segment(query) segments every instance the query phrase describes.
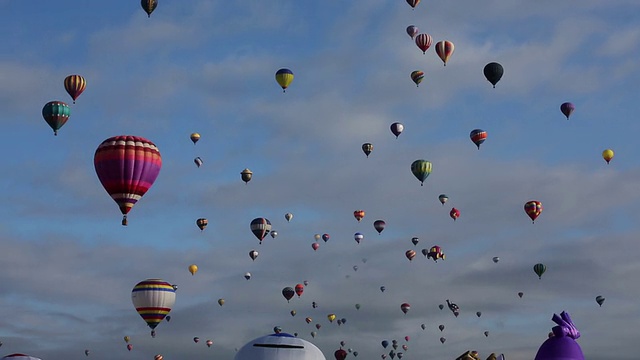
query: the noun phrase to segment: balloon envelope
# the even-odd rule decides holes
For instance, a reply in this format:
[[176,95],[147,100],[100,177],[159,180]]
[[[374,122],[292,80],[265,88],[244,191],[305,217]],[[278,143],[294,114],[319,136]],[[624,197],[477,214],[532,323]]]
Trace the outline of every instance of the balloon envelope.
[[139,314],[151,329],[154,329],[166,316],[170,311],[175,302],[175,290],[173,286],[167,282],[161,279],[147,279],[136,284],[133,289],[131,294],[133,304]]
[[491,62],[484,67],[483,72],[486,78],[493,86],[495,89],[495,86],[500,80],[503,75],[504,71],[502,65],[496,62]]
[[86,82],[85,78],[80,75],[68,75],[64,81],[64,85],[65,89],[72,99],[74,104],[76,99],[82,94],[86,87]]
[[289,86],[293,80],[294,76],[291,70],[284,68],[282,68],[277,71],[275,75],[275,78],[278,84],[282,87],[284,93]]
[[70,116],[70,107],[65,103],[61,101],[50,101],[44,105],[42,111],[42,115],[44,119],[54,132],[54,135],[58,136],[57,135],[58,130],[67,122]]

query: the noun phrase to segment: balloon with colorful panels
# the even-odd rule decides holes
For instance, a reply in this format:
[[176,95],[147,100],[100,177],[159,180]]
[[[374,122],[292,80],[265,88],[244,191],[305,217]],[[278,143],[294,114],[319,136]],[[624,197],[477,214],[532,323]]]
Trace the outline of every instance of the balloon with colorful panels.
[[175,302],[176,296],[176,290],[172,285],[161,279],[154,278],[144,280],[135,285],[131,294],[133,305],[138,313],[153,331],[157,326],[169,313]]
[[444,65],[445,67],[447,63],[447,62],[453,53],[455,48],[453,43],[450,41],[444,40],[436,43],[435,48],[436,53],[441,60],[443,61]]
[[297,284],[294,289],[295,293],[298,297],[302,297],[301,296],[304,292],[305,285],[301,284]]
[[398,138],[400,134],[404,131],[404,126],[402,123],[398,122],[395,122],[390,125],[390,129],[393,134]]
[[526,202],[524,206],[524,210],[528,216],[529,216],[532,221],[533,224],[543,210],[542,202],[534,200],[530,201]]
[[254,218],[250,224],[250,228],[255,237],[262,243],[262,240],[268,235],[271,230],[271,224],[269,220],[265,218]]
[[410,76],[412,80],[416,85],[417,88],[419,85],[423,80],[425,75],[423,71],[417,70],[411,72]]
[[441,247],[436,245],[431,247],[426,255],[427,259],[432,258],[436,263],[438,259],[446,260],[446,256],[442,250]]
[[127,226],[127,215],[136,203],[144,196],[154,183],[162,167],[162,158],[156,145],[143,137],[124,135],[111,137],[105,140],[98,146],[94,156],[94,168],[99,179],[104,188],[118,206],[123,216],[122,225]]
[[147,14],[150,19],[150,17],[151,13],[156,9],[158,4],[158,0],[141,0],[141,5],[143,9]]
[[407,250],[405,253],[405,257],[411,262],[416,255],[416,252],[413,250]]
[[202,136],[198,133],[195,132],[190,135],[190,140],[193,142],[194,146],[200,139],[201,137]]
[[203,162],[203,161],[200,157],[196,157],[195,159],[194,157],[194,162],[199,169],[202,166]]
[[358,232],[354,234],[354,239],[358,244],[364,239],[364,235],[362,233]]
[[432,163],[429,161],[423,159],[419,159],[414,161],[411,165],[411,171],[414,176],[421,182],[422,187],[424,182],[432,171]]
[[84,77],[80,75],[68,75],[64,80],[64,85],[66,92],[70,95],[72,99],[75,105],[76,100],[83,92],[86,88],[86,81]]
[[433,39],[432,38],[429,34],[423,33],[415,36],[415,41],[416,45],[419,49],[423,51],[423,54],[425,54],[432,44]]
[[54,132],[54,136],[58,134],[58,130],[67,122],[70,116],[70,107],[65,103],[61,101],[50,101],[44,105],[42,111],[42,115],[44,119]]
[[286,68],[281,68],[276,72],[275,77],[276,80],[283,90],[283,92],[286,92],[286,90],[292,82],[294,78],[293,72],[290,70]]
[[542,276],[546,271],[546,267],[545,265],[541,263],[538,263],[533,266],[534,273],[539,276],[539,278],[540,280]]
[[359,222],[363,219],[365,215],[365,211],[363,210],[357,210],[353,212],[353,214],[356,220]]
[[196,220],[196,224],[198,228],[202,231],[208,226],[208,220],[205,218],[200,218]]
[[369,156],[373,149],[373,145],[370,143],[363,143],[361,149],[362,147],[362,150],[365,154],[368,159],[368,155]]
[[409,311],[411,307],[410,304],[406,303],[402,303],[400,307],[402,312],[405,314]]
[[481,144],[484,143],[487,137],[487,132],[481,129],[475,129],[470,132],[470,138],[473,143],[477,146],[478,150],[479,150]]

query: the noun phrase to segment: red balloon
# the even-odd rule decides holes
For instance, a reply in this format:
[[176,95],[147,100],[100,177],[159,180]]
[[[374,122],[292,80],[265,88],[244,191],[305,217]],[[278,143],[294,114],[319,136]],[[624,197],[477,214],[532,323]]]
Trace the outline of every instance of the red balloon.
[[455,208],[452,208],[449,214],[451,218],[455,221],[456,219],[460,217],[460,211],[454,207]]
[[428,34],[422,33],[424,34],[418,34],[415,38],[415,42],[418,47],[423,51],[423,55],[429,49],[432,44],[432,37]]
[[526,203],[525,202],[524,209],[525,211],[532,221],[533,222],[535,221],[542,211],[543,209],[542,203],[538,201],[533,200]]
[[342,349],[339,349],[334,352],[334,357],[335,355],[336,360],[344,360],[347,356],[348,355],[347,351],[346,351]]
[[294,289],[296,294],[299,297],[303,294],[304,290],[304,285],[302,284],[297,284]]

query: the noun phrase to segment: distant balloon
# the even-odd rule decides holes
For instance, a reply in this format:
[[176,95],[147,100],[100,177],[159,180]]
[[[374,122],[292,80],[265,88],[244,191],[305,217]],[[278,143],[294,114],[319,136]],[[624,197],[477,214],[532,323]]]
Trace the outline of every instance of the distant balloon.
[[443,205],[448,201],[449,197],[445,194],[440,194],[438,198],[442,205]]
[[389,341],[387,340],[383,340],[381,343],[381,345],[384,347],[382,348],[387,348],[389,344]]
[[354,265],[353,268],[354,271],[357,271],[358,270],[358,266],[356,265]]
[[295,316],[297,314],[296,310],[291,310],[290,312],[291,316]]
[[213,341],[211,340],[207,340],[206,343],[207,347],[211,347],[213,345]]
[[278,84],[282,87],[283,91],[284,93],[290,84],[294,80],[294,76],[291,70],[284,68],[282,68],[277,71],[275,75],[275,78]]
[[310,317],[306,317],[305,320],[306,323],[308,324],[312,322],[312,318]]
[[269,220],[265,218],[254,218],[250,224],[250,228],[252,232],[261,243],[262,241],[271,230],[271,224]]
[[489,335],[489,331],[484,331],[485,338],[486,337],[490,336]]
[[453,53],[455,48],[453,43],[451,41],[443,40],[444,41],[439,41],[435,46],[435,50],[439,58],[443,61],[444,65],[445,67],[447,63],[447,62]]
[[420,2],[420,0],[406,0],[407,3],[413,8],[415,8]]
[[197,166],[198,168],[202,166],[203,162],[203,161],[200,157],[196,157],[195,159],[194,157],[194,162]]
[[606,299],[602,296],[600,295],[596,297],[596,301],[600,307],[601,307],[605,300]]
[[294,289],[296,295],[299,297],[303,294],[305,286],[302,284],[297,284]]
[[258,257],[259,253],[259,252],[255,250],[251,250],[249,253],[250,258],[251,258],[254,262],[257,257]]
[[345,360],[348,354],[347,351],[346,351],[342,349],[339,349],[334,352],[334,356],[336,360]]
[[320,244],[316,242],[314,242],[313,244],[312,242],[312,247],[314,251],[318,251],[317,250],[320,246]]
[[420,159],[414,161],[411,165],[411,171],[414,176],[420,181],[422,186],[424,181],[425,181],[432,171],[432,163],[429,161]]
[[364,239],[364,235],[361,233],[358,232],[354,234],[354,239],[358,244]]
[[128,351],[131,351],[133,347],[133,345],[131,344],[129,344],[126,346]]
[[292,299],[295,293],[295,290],[291,287],[286,287],[282,289],[282,294],[288,302]]
[[154,356],[154,360],[163,360],[163,356],[164,355],[158,354]]
[[428,34],[423,33],[415,36],[415,42],[419,49],[423,51],[423,54],[425,54],[432,44],[432,37]]
[[198,337],[194,337],[193,339],[194,343],[198,343],[200,340],[200,338]]
[[446,256],[443,252],[441,248],[442,247],[435,245],[437,246],[432,246],[427,253],[426,257],[433,259],[436,263],[438,259],[442,259],[445,260]]
[[223,306],[225,303],[225,299],[221,298],[217,301],[219,305],[219,306]]
[[439,304],[438,306],[440,310],[443,310],[444,306],[443,304]]
[[201,136],[199,133],[193,132],[190,136],[191,141],[195,144],[194,145],[198,142]]
[[546,267],[544,264],[540,263],[534,265],[533,269],[537,276],[538,274],[539,278],[540,280],[541,278],[541,276],[545,273],[546,269]]
[[278,233],[276,230],[272,230],[270,233],[270,236],[275,239],[277,237]]
[[359,304],[355,304],[356,311],[357,309],[358,311],[361,307],[361,304],[357,303]]
[[460,211],[454,207],[455,208],[452,208],[449,214],[451,218],[455,221],[456,219],[460,217]]
[[385,286],[381,286],[380,288],[381,292],[383,292],[387,289],[386,288]]
[[169,322],[170,322],[171,318],[170,314],[169,316],[168,314],[165,318],[166,321]]
[[605,161],[606,161],[608,165],[609,163],[613,158],[614,156],[614,151],[611,149],[607,149],[602,152],[602,156]]
[[330,235],[326,233],[322,235],[322,238],[324,242],[326,242],[330,239]]
[[90,353],[90,350],[86,349],[84,352],[87,357]]
[[406,303],[402,303],[400,307],[402,312],[405,314],[410,310],[410,304]]
[[64,80],[64,85],[65,89],[72,99],[74,104],[77,98],[82,94],[86,87],[86,82],[85,78],[80,75],[68,75]]
[[426,329],[426,325],[424,324],[425,323],[421,324],[421,329],[424,330]]
[[496,62],[491,62],[485,66],[483,71],[486,78],[493,86],[495,89],[495,86],[500,80],[503,75],[504,71],[502,65]]
[[203,231],[208,225],[208,220],[205,218],[200,218],[196,220],[196,224],[201,231]]
[[198,270],[198,266],[194,264],[193,264],[188,267],[189,272],[193,275],[191,276],[195,275],[195,274]]
[[414,39],[417,34],[419,33],[419,28],[414,25],[409,25],[406,29],[406,33],[412,38],[410,39]]
[[412,243],[415,247],[419,242],[419,238],[417,237],[413,237],[411,240]]
[[477,312],[476,313],[477,317],[481,317],[482,313],[479,311]]
[[460,309],[458,305],[454,303],[451,303],[448,298],[446,301],[446,302],[449,308],[453,313],[455,317],[458,317]]
[[303,283],[305,286],[308,286],[309,282],[306,280],[304,280]]
[[439,330],[442,332],[445,328],[445,326],[441,324],[441,325],[438,326]]
[[401,133],[403,132],[404,128],[403,124],[402,124],[398,122],[394,122],[390,127],[391,132],[398,138]]
[[498,258],[500,257],[495,256],[497,257],[493,257],[493,259],[492,259],[494,263],[498,263],[500,259]]
[[293,217],[293,214],[291,213],[287,213],[284,215],[287,222],[290,222]]
[[376,220],[374,223],[374,227],[376,231],[380,234],[385,228],[386,224],[384,220]]
[[357,221],[359,222],[363,219],[365,215],[365,211],[361,210],[355,210],[353,214]]
[[518,292],[518,295],[521,299],[523,297],[524,293],[522,292]]
[[417,70],[411,72],[410,76],[412,80],[416,85],[418,87],[421,82],[423,81],[424,77],[425,76],[423,71]]
[[312,338],[316,338],[315,337],[317,333],[316,331],[312,331],[310,334],[311,334]]
[[141,0],[141,5],[143,9],[148,15],[149,19],[151,14],[154,10],[155,10],[158,4],[158,0]]
[[129,343],[130,339],[130,336],[124,336],[124,341],[127,343]]
[[362,145],[362,149],[368,159],[368,157],[373,149],[373,145],[370,143],[365,143]]
[[416,252],[413,250],[407,250],[405,253],[406,258],[411,262],[416,255]]
[[242,170],[241,174],[241,178],[245,183],[246,185],[252,178],[253,172],[247,168],[246,168]]
[[560,108],[561,112],[565,115],[566,119],[569,120],[569,118],[575,109],[575,105],[570,102],[565,102],[561,104]]
[[444,344],[446,340],[446,338],[442,337],[440,338],[440,342]]
[[251,276],[251,273],[250,272],[246,272],[244,276],[246,280],[250,280]]
[[483,130],[479,129],[475,129],[471,131],[470,136],[471,141],[477,146],[478,150],[479,150],[481,144],[486,140],[487,136],[487,132]]
[[67,122],[70,116],[71,111],[69,106],[65,103],[61,101],[50,101],[44,105],[42,111],[42,115],[44,119],[54,132],[54,135],[58,136],[57,135],[58,130]]
[[336,319],[336,315],[332,313],[330,314],[328,314],[327,317],[330,322],[332,322]]
[[524,206],[524,209],[527,215],[531,218],[532,222],[533,223],[541,213],[543,211],[543,207],[541,202],[539,201],[532,200],[527,202],[526,202]]

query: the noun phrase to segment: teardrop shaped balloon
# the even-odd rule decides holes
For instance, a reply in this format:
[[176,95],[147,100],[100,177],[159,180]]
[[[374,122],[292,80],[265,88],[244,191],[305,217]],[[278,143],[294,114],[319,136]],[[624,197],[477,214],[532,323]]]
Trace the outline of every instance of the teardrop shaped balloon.
[[203,162],[204,161],[200,158],[202,157],[196,157],[195,159],[194,157],[194,162],[198,168],[202,166]]
[[400,307],[401,307],[401,311],[405,314],[410,310],[410,304],[406,303],[402,303]]
[[526,202],[524,206],[524,210],[528,216],[529,216],[532,221],[533,224],[537,218],[541,213],[543,211],[543,207],[541,201],[532,200],[527,202]]
[[414,161],[411,165],[411,171],[414,176],[421,182],[421,186],[423,186],[423,182],[425,181],[432,171],[432,163],[429,161],[423,159],[419,159]]
[[412,38],[410,39],[414,39],[415,37],[419,32],[419,30],[417,26],[413,25],[409,25],[406,29],[406,33]]
[[162,158],[156,145],[143,137],[124,135],[111,137],[105,140],[98,146],[94,156],[94,165],[96,173],[102,185],[119,207],[123,216],[122,225],[127,225],[127,215],[135,204],[141,199],[154,183],[162,166]]
[[250,169],[246,168],[242,170],[241,174],[241,178],[245,183],[245,184],[249,182],[252,178],[253,173]]
[[336,315],[332,313],[331,313],[327,315],[328,320],[331,322],[332,322],[336,319]]
[[154,10],[155,10],[158,4],[158,0],[141,0],[141,5],[143,9],[148,15],[149,19],[151,14]]
[[207,347],[211,347],[213,345],[213,341],[209,339],[209,340],[206,341],[206,343]]
[[566,119],[569,120],[569,118],[574,111],[575,109],[575,105],[570,102],[566,102],[561,104],[560,109],[563,115],[565,115]]
[[64,86],[66,91],[72,98],[74,105],[76,100],[83,92],[86,88],[86,81],[84,77],[80,75],[68,75],[64,80]]
[[368,157],[373,149],[373,145],[370,143],[365,143],[362,145],[362,149],[368,159]]
[[494,263],[498,263],[500,259],[500,258],[496,256],[497,257],[493,257],[493,259],[492,259]]
[[198,133],[195,132],[190,135],[190,138],[194,145],[198,142],[201,137],[202,136]]
[[422,33],[415,36],[415,42],[418,48],[423,51],[423,54],[425,54],[432,44],[432,37],[428,34]]
[[414,70],[416,71],[411,72],[410,76],[412,80],[416,85],[418,87],[421,82],[423,81],[424,77],[424,72],[419,70]]
[[133,304],[139,314],[151,329],[155,329],[158,324],[167,316],[175,302],[175,293],[176,291],[172,285],[161,279],[147,279],[136,284],[133,289],[131,295]]
[[614,151],[611,149],[607,149],[602,152],[602,156],[604,160],[605,160],[607,164],[613,159],[614,155]]
[[291,213],[286,213],[284,216],[287,222],[290,222],[292,220],[293,216],[293,214]]
[[446,338],[442,337],[441,336],[440,341],[443,345],[444,344],[446,340]]
[[444,41],[439,41],[435,46],[435,50],[439,58],[443,61],[444,65],[445,67],[447,63],[447,62],[453,53],[455,48],[453,43],[451,41],[443,40]]
[[477,312],[476,313],[477,317],[481,317],[482,313],[479,311]]
[[306,287],[302,284],[297,284],[294,289],[295,292],[298,297],[299,297],[304,293],[304,289]]
[[282,289],[282,294],[288,302],[292,299],[295,294],[295,290],[291,287],[286,287]]
[[364,239],[364,235],[361,233],[358,232],[354,234],[354,239],[358,244]]
[[246,280],[250,280],[252,275],[251,274],[250,272],[246,272],[244,276]]
[[219,306],[223,306],[225,303],[226,302],[225,299],[221,298],[217,301],[219,305]]
[[398,122],[395,122],[391,124],[390,129],[393,134],[398,138],[401,133],[403,132],[404,128],[403,124],[402,124]]
[[538,274],[539,278],[540,280],[541,278],[541,277],[546,271],[546,267],[544,264],[540,263],[534,265],[533,269],[537,276]]
[[460,217],[460,211],[454,207],[455,208],[452,208],[449,214],[451,218],[455,221]]
[[605,300],[606,299],[602,296],[600,295],[596,297],[596,301],[600,307],[601,307]]
[[502,65],[496,62],[491,62],[484,66],[483,72],[486,78],[493,86],[495,89],[495,85],[499,82],[503,75],[504,71]]
[[523,292],[518,292],[519,299],[520,298],[522,298],[524,294]]
[[284,93],[286,90],[292,82],[294,78],[293,72],[291,70],[284,68],[282,68],[277,71],[275,75],[275,78],[278,84],[280,85],[283,90]]
[[254,262],[257,257],[258,257],[259,253],[259,252],[255,250],[251,250],[249,253],[250,258],[251,258]]
[[470,138],[473,143],[477,146],[478,150],[479,150],[481,144],[484,143],[487,137],[487,132],[481,129],[475,129],[470,132]]
[[188,267],[189,272],[193,275],[191,276],[195,275],[195,274],[198,270],[198,266],[194,264],[193,264]]
[[420,2],[420,0],[406,0],[407,3],[413,8],[415,8]]
[[278,233],[276,230],[271,230],[270,235],[271,237],[275,239],[277,237]]
[[198,228],[202,231],[208,226],[208,220],[205,218],[200,218],[196,220],[196,224]]
[[71,111],[69,106],[65,103],[61,101],[50,101],[44,105],[42,111],[42,115],[44,119],[54,132],[54,136],[58,134],[58,130],[67,122],[70,116]]
[[439,330],[442,332],[445,328],[445,326],[441,324],[441,325],[438,326]]
[[416,252],[413,250],[407,250],[405,253],[406,258],[411,262],[416,255]]
[[374,223],[374,227],[376,231],[380,234],[385,228],[386,226],[386,222],[383,220],[376,220]]
[[415,247],[419,242],[419,238],[417,237],[413,237],[411,240],[412,243]]
[[445,194],[440,194],[438,198],[442,205],[443,205],[448,201],[449,197]]
[[363,219],[365,215],[365,211],[361,210],[357,210],[353,212],[353,214],[357,221],[359,222]]
[[261,242],[267,236],[271,230],[271,224],[269,220],[265,218],[254,218],[250,224],[250,228],[255,237]]

